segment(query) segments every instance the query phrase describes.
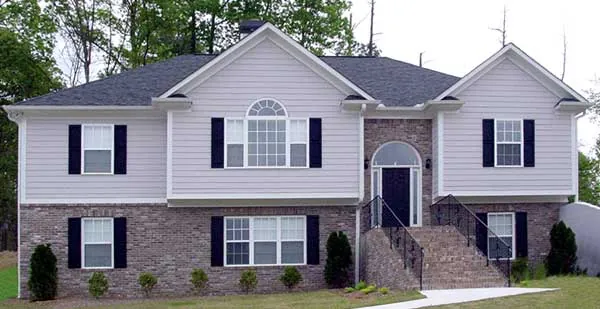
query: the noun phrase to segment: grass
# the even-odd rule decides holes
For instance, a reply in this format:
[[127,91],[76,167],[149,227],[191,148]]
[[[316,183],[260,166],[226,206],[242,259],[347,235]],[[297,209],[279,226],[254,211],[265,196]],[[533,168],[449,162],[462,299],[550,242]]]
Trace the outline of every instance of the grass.
[[355,297],[345,294],[339,290],[322,290],[310,292],[300,292],[260,295],[256,294],[252,295],[218,296],[170,299],[128,300],[121,300],[103,299],[97,300],[87,299],[81,300],[67,299],[38,303],[30,303],[26,301],[12,300],[4,303],[0,302],[0,308],[38,308],[42,304],[46,307],[72,308],[85,306],[87,308],[107,308],[138,309],[179,308],[183,309],[192,308],[213,309],[222,308],[291,309],[305,308],[310,309],[324,308],[343,309],[400,302],[422,298],[421,294],[416,291],[403,292],[399,291],[391,291],[386,295],[376,295],[377,293]]
[[434,307],[438,309],[469,308],[502,309],[511,308],[573,308],[577,309],[590,308],[600,308],[600,278],[592,277],[581,277],[569,276],[567,277],[552,277],[542,280],[538,280],[528,281],[520,286],[532,288],[561,288],[557,291],[499,298],[489,300]]
[[2,251],[0,254],[0,301],[10,298],[13,298],[17,296],[17,277],[16,256],[16,252],[10,252]]

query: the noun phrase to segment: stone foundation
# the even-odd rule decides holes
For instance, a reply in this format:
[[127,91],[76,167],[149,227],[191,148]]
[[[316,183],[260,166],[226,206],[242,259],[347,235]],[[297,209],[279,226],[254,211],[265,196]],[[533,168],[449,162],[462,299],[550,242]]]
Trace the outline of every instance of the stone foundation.
[[[103,270],[108,278],[110,286],[108,295],[114,297],[141,297],[142,293],[136,281],[141,272],[148,271],[157,276],[158,282],[153,293],[165,296],[186,295],[191,293],[190,274],[193,268],[201,268],[205,270],[209,279],[206,294],[232,294],[240,292],[239,283],[240,274],[251,267],[211,267],[210,232],[211,216],[298,215],[319,215],[320,225],[320,265],[297,266],[304,278],[298,289],[307,290],[320,289],[326,286],[323,274],[326,257],[326,243],[328,235],[334,231],[342,231],[347,234],[352,248],[355,241],[355,206],[269,207],[205,208],[169,208],[165,205],[121,205],[101,206],[79,205],[21,205],[21,297],[28,297],[27,285],[30,256],[34,247],[38,244],[50,243],[58,261],[59,296],[87,295],[88,279],[95,270],[77,269],[67,269],[68,217],[127,217],[127,268]],[[262,293],[281,291],[286,290],[279,280],[285,266],[255,266],[259,283],[255,292]]]

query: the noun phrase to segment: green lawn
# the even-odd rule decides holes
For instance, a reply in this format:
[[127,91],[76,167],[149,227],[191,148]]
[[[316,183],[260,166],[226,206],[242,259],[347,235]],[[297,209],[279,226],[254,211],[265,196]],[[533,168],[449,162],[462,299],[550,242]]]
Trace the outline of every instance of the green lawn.
[[573,308],[577,309],[592,308],[600,308],[600,279],[593,277],[551,277],[547,279],[536,281],[530,281],[525,284],[526,287],[545,288],[561,288],[558,291],[500,298],[490,300],[434,307],[438,309],[465,308],[505,309],[510,308]]
[[13,298],[17,296],[17,266],[9,266],[11,267],[0,268],[0,301],[4,300],[8,298]]
[[416,291],[404,292],[391,291],[388,295],[378,295],[374,293],[367,296],[363,295],[358,298],[350,296],[338,290],[320,290],[322,291],[258,295],[215,296],[209,297],[194,297],[166,300],[157,299],[136,301],[103,299],[97,300],[86,299],[82,300],[68,299],[38,303],[30,303],[26,301],[9,300],[4,303],[0,302],[0,308],[38,308],[41,304],[49,307],[72,308],[85,306],[87,308],[111,308],[134,309],[183,308],[193,308],[212,309],[223,308],[292,309],[309,309],[332,308],[336,309],[351,308],[398,302],[422,298],[421,294]]

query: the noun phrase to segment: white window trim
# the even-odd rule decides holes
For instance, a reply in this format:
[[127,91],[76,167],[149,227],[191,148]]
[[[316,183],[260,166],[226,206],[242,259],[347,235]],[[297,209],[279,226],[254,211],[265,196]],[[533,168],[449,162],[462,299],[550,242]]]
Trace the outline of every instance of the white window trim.
[[[82,124],[81,127],[82,128],[81,133],[81,175],[114,175],[114,124]],[[110,134],[111,138],[110,157],[110,172],[85,172],[85,150],[109,150],[104,148],[88,148],[90,149],[85,148],[85,127],[110,127],[111,132]]]
[[[224,162],[225,160],[224,168],[227,169],[305,169],[309,168],[309,150],[310,146],[309,139],[309,118],[305,118],[276,116],[249,116],[244,118],[240,117],[228,117],[224,119],[225,123],[224,128]],[[286,120],[286,164],[282,166],[248,166],[248,120]],[[228,166],[227,147],[229,143],[227,139],[227,123],[231,120],[243,120],[243,166]],[[303,166],[291,166],[291,144],[301,144],[296,142],[294,143],[290,143],[290,125],[291,121],[295,121],[298,120],[306,121],[306,164]]]
[[[524,134],[523,119],[494,119],[494,167],[509,168],[515,168],[524,167]],[[520,153],[521,151],[520,160],[520,165],[498,165],[497,160],[497,148],[498,143],[505,144],[519,144],[515,142],[497,142],[497,121],[519,121],[521,130]]]
[[[110,217],[85,217],[81,219],[81,269],[113,269],[114,267],[115,252],[114,251],[114,218]],[[112,240],[110,244],[111,244],[111,266],[97,267],[85,267],[85,244],[108,244],[108,242],[85,242],[84,226],[86,221],[105,220],[110,218],[112,227],[111,230],[111,236]]]
[[[489,212],[491,213],[487,213],[487,218],[488,226],[489,228],[490,216],[499,215],[511,215],[512,217],[512,235],[511,252],[511,256],[510,260],[515,260],[516,258],[516,252],[515,248],[516,244],[516,231],[515,212]],[[488,260],[496,260],[496,258],[491,258],[489,255],[490,250],[489,249],[489,241],[490,237],[488,233],[488,235],[486,235],[487,242],[486,240],[487,252]],[[495,235],[501,238],[504,237],[509,237],[506,235],[499,235],[497,234]],[[507,258],[499,258],[499,260],[507,260]]]
[[[246,267],[251,266],[255,267],[270,266],[299,266],[306,265],[307,261],[306,216],[230,216],[224,217],[223,232],[223,240],[224,244],[223,253],[223,265],[226,267]],[[254,241],[254,219],[259,219],[261,218],[276,218],[277,224],[277,239],[274,241]],[[276,264],[254,264],[254,242],[276,242]],[[302,240],[298,239],[296,240],[281,240],[281,224],[282,218],[301,218],[303,221],[304,231]],[[282,242],[298,242],[303,241],[303,263],[281,263],[281,246]],[[249,240],[227,240],[227,219],[249,219]],[[249,243],[249,264],[227,264],[227,243]]]

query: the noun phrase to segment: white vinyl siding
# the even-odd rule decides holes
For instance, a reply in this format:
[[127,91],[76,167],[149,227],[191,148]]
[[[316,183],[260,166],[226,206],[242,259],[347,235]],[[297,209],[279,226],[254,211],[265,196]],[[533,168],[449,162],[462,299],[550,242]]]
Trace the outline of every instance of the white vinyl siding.
[[[164,199],[166,195],[166,116],[155,114],[120,112],[118,117],[111,113],[105,116],[54,116],[32,117],[27,119],[27,151],[25,176],[26,182],[26,201],[42,201],[46,203],[62,203],[70,201],[105,200],[123,200],[132,199],[151,200]],[[69,124],[120,124],[127,125],[128,134],[127,145],[127,174],[110,176],[102,175],[68,175],[68,154]]]
[[[456,96],[465,102],[459,113],[445,113],[443,119],[444,136],[443,143],[443,187],[436,190],[445,194],[451,193],[457,195],[463,192],[468,195],[481,193],[483,196],[489,192],[502,192],[508,195],[530,194],[532,192],[556,193],[560,195],[573,191],[573,177],[572,150],[571,115],[556,112],[553,107],[560,99],[510,60],[506,59]],[[482,168],[482,119],[535,119],[535,167],[521,168]]]
[[[172,197],[221,194],[242,194],[265,195],[279,194],[302,195],[329,195],[358,197],[359,187],[359,133],[358,113],[344,113],[340,111],[340,101],[347,96],[295,58],[267,39],[186,94],[194,103],[190,111],[174,111],[172,133]],[[322,168],[235,168],[211,169],[211,151],[210,146],[211,118],[242,119],[246,117],[250,104],[262,98],[273,98],[282,103],[290,120],[316,118],[322,118]],[[293,143],[293,161],[302,159],[294,154],[301,151],[301,143]]]
[[225,266],[250,265],[301,265],[306,263],[306,217],[302,216],[269,216],[267,217],[225,217]]

